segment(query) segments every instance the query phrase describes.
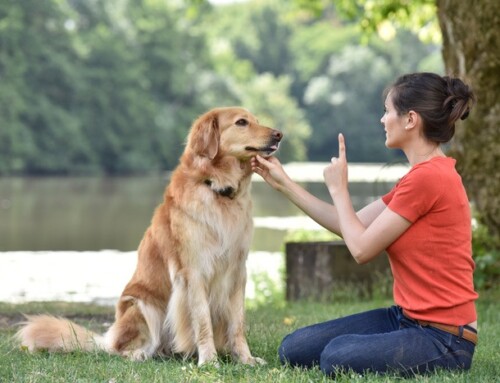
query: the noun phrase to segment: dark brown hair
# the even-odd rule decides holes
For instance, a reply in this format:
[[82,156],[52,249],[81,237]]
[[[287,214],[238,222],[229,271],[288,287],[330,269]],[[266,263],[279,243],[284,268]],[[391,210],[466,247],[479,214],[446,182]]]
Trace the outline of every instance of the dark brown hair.
[[442,76],[432,73],[423,72],[403,75],[396,80],[394,84],[386,90],[385,95],[390,94],[392,102],[398,114],[402,115],[412,111],[418,112],[423,121],[423,132],[426,138],[434,142],[445,143],[451,140],[455,132],[455,124],[457,120],[467,118],[471,107],[476,100],[470,87],[461,80],[447,76]]

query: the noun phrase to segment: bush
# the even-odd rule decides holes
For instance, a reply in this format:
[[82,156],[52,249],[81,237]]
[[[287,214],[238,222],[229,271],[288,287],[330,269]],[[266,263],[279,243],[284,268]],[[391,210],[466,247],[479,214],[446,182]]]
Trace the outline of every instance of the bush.
[[474,281],[476,289],[487,289],[491,288],[500,281],[500,241],[494,236],[490,234],[486,226],[474,221],[472,240],[472,248],[474,260],[476,264],[474,275]]

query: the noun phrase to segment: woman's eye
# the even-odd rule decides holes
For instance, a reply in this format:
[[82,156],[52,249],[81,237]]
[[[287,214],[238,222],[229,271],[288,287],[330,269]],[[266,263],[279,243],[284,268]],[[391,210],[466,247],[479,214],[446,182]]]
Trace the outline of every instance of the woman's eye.
[[235,124],[239,126],[246,126],[248,125],[248,121],[245,119],[241,119],[237,120]]

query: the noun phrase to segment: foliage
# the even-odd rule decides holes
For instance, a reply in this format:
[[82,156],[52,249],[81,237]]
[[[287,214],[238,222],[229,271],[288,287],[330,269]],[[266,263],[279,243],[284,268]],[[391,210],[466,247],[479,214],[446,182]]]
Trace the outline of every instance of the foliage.
[[[307,160],[323,160],[330,156],[339,130],[344,131],[352,144],[349,161],[389,161],[399,156],[399,152],[390,152],[384,148],[379,121],[381,114],[381,92],[394,78],[394,72],[401,73],[426,65],[438,72],[442,67],[427,58],[435,55],[436,49],[428,45],[424,46],[417,38],[411,38],[410,34],[399,36],[390,46],[379,39],[372,39],[367,46],[358,49],[360,34],[355,29],[355,24],[343,22],[333,11],[318,18],[305,13],[292,2],[278,1],[274,2],[250,2],[245,6],[238,4],[216,9],[217,24],[209,32],[215,51],[224,53],[225,68],[234,68],[233,60],[244,60],[247,70],[252,69],[262,76],[267,74],[286,76],[290,80],[289,93],[295,100],[295,105],[304,111],[305,120],[311,128],[311,137],[307,144]],[[293,138],[297,140],[292,147],[297,148],[300,141],[304,141],[308,135],[297,135],[300,131],[292,130],[285,140]],[[337,79],[330,73],[333,64],[340,68]],[[371,68],[369,58],[379,59],[381,65]],[[405,51],[406,44],[413,44],[414,50],[410,53]],[[290,160],[288,153],[282,153],[282,160]],[[367,50],[372,56],[357,56]],[[323,91],[322,95],[317,94],[318,87]],[[240,23],[232,22],[238,16]],[[243,73],[240,65],[238,73]],[[246,26],[255,25],[254,29]],[[224,29],[224,36],[219,32]],[[244,8],[249,12],[242,12]]]
[[279,270],[282,277],[280,281],[274,280],[267,272],[257,272],[253,273],[249,276],[255,286],[255,296],[249,299],[247,297],[246,304],[247,308],[251,309],[264,306],[279,308],[284,305],[283,296],[284,298],[284,270]]
[[[394,72],[416,72],[421,64],[421,57],[427,57],[426,47],[420,44],[415,36],[403,32],[397,40],[383,43],[375,39],[371,45],[345,45],[338,54],[331,54],[329,65],[323,73],[310,79],[304,98],[310,118],[316,121],[315,128],[320,134],[313,136],[310,143],[310,159],[318,161],[325,157],[339,133],[343,132],[346,138],[349,161],[370,162],[374,156],[383,162],[391,162],[400,158],[400,152],[386,150],[383,137],[380,133],[382,129],[380,122],[383,90],[394,80]],[[408,44],[414,46],[411,54],[403,51]],[[359,89],[363,89],[364,98],[359,95]]]
[[[91,154],[80,129],[80,122],[72,114],[79,79],[73,78],[73,70],[79,67],[70,37],[64,30],[64,12],[54,1],[48,2],[27,1],[25,2],[3,2],[0,6],[0,77],[2,81],[2,90],[0,94],[0,113],[2,124],[0,131],[0,172],[13,171],[37,172],[43,169],[51,169],[56,173],[63,172],[78,164],[79,159],[90,160]],[[69,141],[66,137],[73,137]]]
[[500,244],[496,242],[498,241],[488,230],[487,226],[476,221],[477,222],[473,230],[472,245],[473,254],[476,267],[474,274],[474,281],[477,289],[488,289],[499,285],[500,279]]
[[302,230],[296,229],[298,230],[289,230],[285,236],[283,243],[292,242],[308,242],[325,241],[329,241],[342,240],[339,236],[325,229],[317,230],[312,230],[300,229]]
[[296,100],[288,96],[291,85],[291,81],[289,77],[283,76],[276,79],[271,73],[265,73],[253,79],[246,84],[244,91],[241,92],[241,102],[257,114],[260,122],[276,128],[282,131],[286,138],[280,146],[279,155],[281,160],[286,162],[292,160],[303,161],[307,159],[306,147],[305,143],[312,132],[304,112],[297,104]]
[[366,0],[332,0],[336,5],[341,14],[351,19],[356,20],[363,31],[368,35],[375,33],[379,34],[382,38],[391,39],[395,34],[397,29],[405,28],[415,32],[423,41],[432,41],[438,44],[441,40],[441,35],[436,14],[436,4],[435,0],[415,0],[411,1],[399,0],[380,0],[376,1]]
[[[122,0],[86,2],[77,0],[64,2],[54,0],[43,2],[30,0],[6,5],[0,11],[3,27],[0,31],[0,38],[9,44],[0,56],[0,62],[4,62],[0,75],[7,78],[13,71],[15,84],[8,88],[21,93],[13,111],[1,110],[12,122],[8,129],[11,140],[2,140],[6,147],[0,153],[7,160],[2,173],[56,174],[102,172],[109,174],[142,172],[175,166],[191,121],[207,108],[196,95],[207,90],[198,86],[199,80],[212,67],[207,52],[203,50],[203,39],[194,35],[186,24],[182,25],[177,21],[184,10],[168,6],[162,1],[127,2]],[[21,138],[27,143],[22,148]],[[0,97],[10,97],[5,92]]]
[[[412,41],[416,55],[403,51],[408,37],[396,36],[394,45],[389,48],[374,39],[362,48],[357,47],[360,35],[355,22],[346,22],[338,17],[336,9],[331,8],[320,17],[313,16],[295,3],[282,0],[271,2],[255,1],[215,7],[201,0],[167,2],[160,0],[49,0],[45,1],[28,0],[20,2],[8,1],[0,3],[0,119],[0,174],[129,174],[171,169],[176,165],[191,121],[206,110],[215,106],[238,104],[246,106],[267,124],[283,130],[286,136],[279,155],[283,162],[331,157],[332,138],[339,129],[346,129],[348,136],[357,138],[349,140],[351,161],[384,161],[397,155],[384,150],[378,122],[381,106],[379,92],[392,75],[424,64],[435,66],[431,46]],[[344,105],[333,104],[323,96],[310,99],[321,80],[346,97]],[[366,69],[370,58],[380,61],[380,74]],[[339,74],[338,67],[349,68]]]

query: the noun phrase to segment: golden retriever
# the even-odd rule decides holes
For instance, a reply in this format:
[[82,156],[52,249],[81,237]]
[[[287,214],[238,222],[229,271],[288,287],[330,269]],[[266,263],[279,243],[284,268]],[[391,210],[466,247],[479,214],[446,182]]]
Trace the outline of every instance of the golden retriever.
[[197,354],[199,366],[208,362],[217,363],[217,352],[230,352],[235,359],[242,363],[252,365],[266,362],[251,355],[245,333],[244,294],[246,282],[246,262],[253,231],[250,190],[252,171],[249,159],[257,154],[269,157],[276,151],[283,136],[280,131],[261,125],[249,111],[239,107],[215,108],[200,117],[192,124],[185,149],[165,191],[163,202],[158,206],[139,246],[136,270],[116,304],[115,321],[104,335],[95,334],[66,319],[45,315],[29,316],[16,335],[24,347],[31,351],[42,349],[53,351],[92,350],[101,349],[113,354],[123,355],[133,360],[143,360],[156,355],[163,356],[178,354],[188,357]]

